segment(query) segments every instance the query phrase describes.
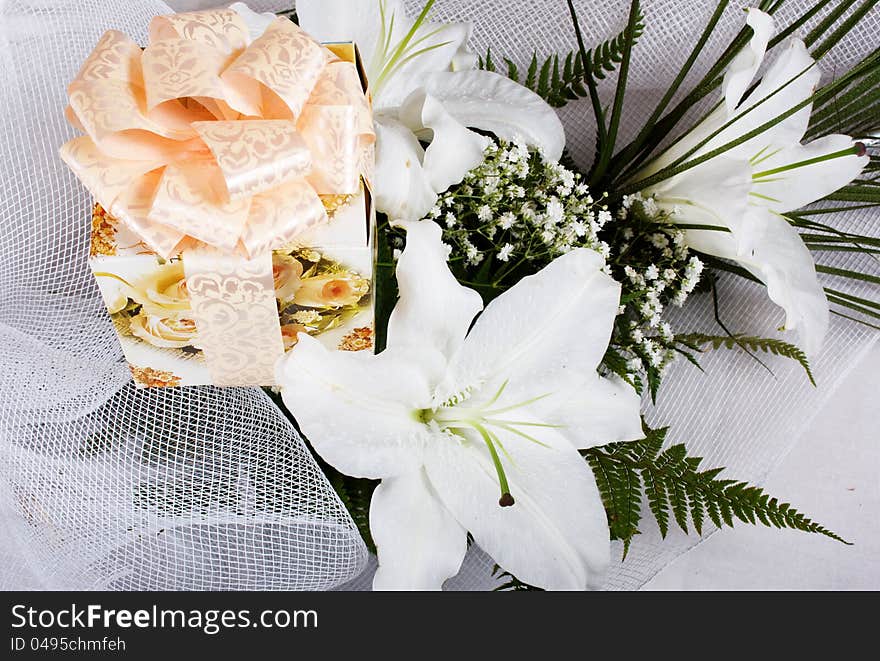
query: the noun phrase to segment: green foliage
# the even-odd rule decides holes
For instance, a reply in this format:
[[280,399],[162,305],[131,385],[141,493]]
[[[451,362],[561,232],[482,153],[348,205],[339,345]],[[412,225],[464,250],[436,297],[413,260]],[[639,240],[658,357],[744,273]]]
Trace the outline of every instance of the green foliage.
[[[565,106],[568,102],[588,96],[588,91],[585,86],[588,75],[597,80],[603,79],[621,63],[626,46],[626,29],[614,37],[587,51],[585,58],[580,52],[570,51],[566,55],[554,54],[541,61],[535,52],[523,77],[516,64],[508,58],[503,58],[507,77],[534,91],[551,105],[557,107]],[[480,68],[494,72],[498,70],[489,48],[485,58],[478,59]],[[640,12],[634,28],[634,41],[640,37],[644,30],[644,18]]]
[[775,339],[747,336],[739,334],[725,335],[711,335],[695,333],[676,336],[675,342],[695,351],[701,351],[709,344],[714,351],[721,348],[732,349],[740,348],[748,352],[762,352],[791,359],[799,363],[803,367],[812,385],[816,385],[806,354],[796,346],[780,340]]
[[615,375],[629,384],[640,394],[644,391],[644,385],[643,381],[639,375],[631,372],[627,366],[627,358],[622,355],[615,344],[610,345],[603,357],[601,365],[604,370],[611,374]]
[[395,241],[402,240],[391,226],[386,214],[377,214],[377,256],[375,272],[374,298],[375,312],[375,352],[381,352],[386,347],[387,333],[387,324],[398,297],[398,291],[395,273],[394,253]]
[[735,520],[754,525],[759,523],[769,527],[794,529],[823,535],[844,543],[849,543],[819,524],[812,521],[790,505],[768,495],[760,488],[739,480],[718,478],[723,468],[700,470],[702,458],[689,456],[684,445],[674,445],[662,450],[668,432],[667,428],[654,430],[645,427],[646,438],[637,442],[617,443],[581,451],[594,472],[606,511],[612,538],[624,541],[624,558],[634,536],[639,533],[643,496],[664,538],[673,522],[687,534],[690,526],[700,535],[708,520],[718,527],[733,526]]
[[[612,72],[622,62],[627,45],[628,29],[624,29],[613,38],[588,51],[588,59],[591,63],[591,71],[593,76],[598,79],[605,79],[605,72]],[[644,31],[644,16],[640,9],[636,8],[636,16],[632,31],[632,43],[630,47],[634,46]]]
[[380,481],[349,477],[324,464],[323,469],[330,483],[349,512],[357,527],[370,553],[376,553],[376,547],[370,532],[369,521],[370,502],[374,491]]
[[[729,44],[696,85],[686,94],[678,94],[697,60],[705,61],[705,45],[716,30],[724,12],[731,8],[729,0],[719,0],[704,30],[694,44],[693,50],[653,113],[645,120],[643,128],[635,138],[615,154],[601,182],[590,181],[603,189],[624,195],[657,183],[723,153],[749,139],[766,131],[807,105],[813,103],[814,115],[808,139],[829,133],[842,132],[859,137],[872,134],[880,116],[877,92],[877,73],[880,67],[877,48],[855,66],[839,75],[803,102],[746,134],[702,157],[689,160],[691,153],[645,180],[635,181],[632,175],[650,163],[652,154],[674,134],[696,104],[717,90],[723,80],[725,69],[753,35],[750,27],[744,27]],[[805,40],[817,61],[843,41],[867,14],[876,8],[879,0],[818,0],[792,17],[790,23],[779,22],[780,32],[770,43],[771,49],[793,34],[799,34],[818,17],[823,17],[809,33]],[[778,0],[766,0],[758,4],[759,9],[773,15],[784,3]],[[673,107],[673,99],[681,97]]]
[[515,576],[508,572],[503,570],[500,566],[496,564],[493,569],[492,574],[493,578],[498,578],[505,581],[493,590],[497,592],[518,591],[543,591],[542,589],[528,584],[521,581]]
[[[851,283],[880,284],[880,272],[877,268],[880,251],[880,236],[860,234],[842,230],[816,219],[826,214],[840,214],[880,207],[880,173],[877,156],[872,154],[871,159],[859,179],[826,198],[821,206],[807,210],[786,214],[787,220],[801,232],[801,237],[807,247],[814,253],[817,272],[835,278],[834,287],[824,287],[829,302],[859,316],[855,317],[832,310],[836,314],[873,328],[878,327],[864,318],[880,319],[880,300],[869,299],[839,290]],[[871,259],[861,262],[863,270],[847,269],[824,264],[827,253],[860,253]]]

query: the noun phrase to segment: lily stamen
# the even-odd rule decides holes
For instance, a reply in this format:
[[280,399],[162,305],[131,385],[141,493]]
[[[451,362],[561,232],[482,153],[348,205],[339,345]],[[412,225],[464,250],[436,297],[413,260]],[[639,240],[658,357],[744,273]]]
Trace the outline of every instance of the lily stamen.
[[824,162],[839,158],[854,156],[863,156],[867,150],[863,143],[855,142],[852,147],[831,153],[797,162],[753,174],[753,180],[759,183],[767,177],[773,175]]
[[[375,54],[379,61],[373,64],[380,68],[373,85],[373,91],[376,95],[388,78],[394,75],[399,69],[412,60],[426,53],[448,45],[453,42],[449,41],[431,45],[415,50],[420,45],[445,30],[448,26],[442,26],[415,40],[414,38],[420,28],[425,22],[436,0],[429,0],[407,34],[396,44],[392,47],[391,40],[394,28],[395,14],[391,14],[390,23],[386,23],[385,1],[379,2],[381,22],[381,29],[379,40],[381,47]],[[394,51],[389,53],[390,48]]]
[[502,429],[545,448],[551,447],[516,427],[530,427],[556,429],[563,426],[547,423],[519,420],[500,419],[493,416],[525,407],[552,395],[548,393],[496,409],[488,408],[498,402],[508,385],[510,380],[505,380],[491,398],[481,406],[471,407],[460,406],[470,395],[457,395],[435,409],[421,409],[413,412],[413,417],[418,421],[426,424],[434,423],[443,429],[463,438],[465,430],[472,429],[479,433],[488,450],[498,477],[501,494],[499,505],[505,508],[514,505],[515,501],[511,493],[504,467],[498,452],[499,447],[511,464],[515,463],[498,436],[488,428],[493,427]]
[[502,463],[498,455],[495,445],[496,437],[484,427],[478,424],[474,424],[474,428],[479,432],[487,446],[495,468],[498,477],[501,490],[501,496],[498,503],[502,507],[509,507],[515,504],[515,500],[511,494],[510,489]]

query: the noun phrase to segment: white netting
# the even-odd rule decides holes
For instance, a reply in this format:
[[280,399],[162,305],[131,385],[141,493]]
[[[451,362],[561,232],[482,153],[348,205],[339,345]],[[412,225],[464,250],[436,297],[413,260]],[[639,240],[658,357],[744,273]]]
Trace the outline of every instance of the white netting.
[[0,526],[0,586],[8,588],[85,589],[315,589],[331,587],[359,573],[367,554],[352,522],[292,426],[261,390],[204,388],[138,391],[134,388],[87,263],[91,198],[58,159],[58,146],[74,135],[63,117],[67,85],[104,30],[115,27],[143,42],[150,17],[170,10],[158,1],[16,2],[0,3],[0,105],[4,112],[0,169],[0,336]]
[[[260,390],[203,388],[139,391],[134,389],[87,263],[90,198],[58,159],[57,148],[74,134],[63,119],[66,86],[104,29],[117,28],[143,43],[149,18],[169,8],[151,0],[0,0],[0,108],[3,112],[0,175],[0,515],[0,587],[32,589],[302,589],[369,585],[369,572],[360,573],[368,557],[354,526],[292,426]],[[758,481],[781,459],[840,380],[877,339],[867,328],[834,318],[825,350],[813,364],[820,389],[812,389],[796,366],[775,359],[773,377],[747,357],[724,351],[704,357],[705,375],[683,362],[670,370],[657,409],[648,407],[652,422],[674,425],[672,439],[743,479]],[[473,46],[524,62],[535,49],[541,55],[570,48],[574,41],[563,0],[437,0],[437,17],[476,22]],[[633,136],[676,72],[715,3],[653,0],[644,2],[647,30],[636,49],[622,138]],[[650,524],[635,541],[625,563],[612,565],[608,588],[636,588],[698,540],[674,533],[664,542]],[[782,318],[758,287],[736,281],[721,281],[722,316],[731,328],[767,336]],[[628,2],[577,1],[588,42],[598,42],[623,28]],[[822,64],[829,73],[844,70],[872,47],[880,20],[876,10]],[[576,102],[562,111],[574,157],[586,160],[594,139],[585,104]],[[490,586],[491,560],[475,549],[449,588],[474,589]],[[671,320],[680,330],[716,330],[710,301],[695,298]],[[744,2],[733,2],[706,51],[716,53],[742,25]],[[821,259],[827,265],[864,268],[858,257],[839,252]],[[783,24],[812,2],[790,0],[778,15]],[[847,219],[850,228],[865,231],[877,215],[865,212]],[[260,11],[286,8],[287,1],[257,0],[249,4]],[[210,0],[178,0],[172,4],[180,10],[212,6]],[[706,57],[690,78],[698,77],[710,63]],[[866,294],[866,285],[848,290]]]

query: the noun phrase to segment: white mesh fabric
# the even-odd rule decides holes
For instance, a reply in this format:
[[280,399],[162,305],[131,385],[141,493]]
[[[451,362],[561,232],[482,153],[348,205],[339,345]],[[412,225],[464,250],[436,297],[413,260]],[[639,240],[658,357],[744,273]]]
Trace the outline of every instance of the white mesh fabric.
[[3,110],[0,182],[0,402],[0,587],[45,589],[315,589],[332,587],[359,573],[367,554],[353,523],[292,426],[261,390],[202,388],[139,391],[134,388],[87,262],[91,199],[58,158],[58,147],[75,134],[63,118],[66,86],[105,29],[118,28],[143,43],[150,17],[171,11],[162,3],[118,1],[24,2],[0,2],[0,106]]
[[[24,588],[203,589],[332,587],[356,576],[345,588],[367,588],[371,571],[360,573],[366,555],[351,522],[292,428],[260,391],[243,389],[134,390],[87,265],[88,196],[57,158],[57,148],[73,134],[62,117],[65,86],[102,31],[113,26],[142,41],[149,17],[168,8],[151,1],[0,2],[0,106],[4,111],[0,173],[0,373],[0,526],[0,586]],[[797,365],[771,358],[772,376],[746,356],[732,352],[713,352],[702,359],[706,375],[682,361],[669,371],[656,409],[645,403],[652,424],[672,424],[671,442],[684,442],[709,465],[728,465],[731,475],[758,483],[785,455],[827,397],[877,338],[872,330],[835,317],[824,351],[813,364],[820,388],[811,388]],[[475,22],[473,47],[525,63],[536,50],[539,56],[570,49],[574,42],[564,0],[437,0],[437,18]],[[651,111],[684,59],[715,4],[675,0],[645,0],[646,31],[635,50],[621,139],[631,138]],[[636,588],[699,540],[673,531],[665,542],[647,519],[625,562],[613,564],[606,583],[609,589]],[[734,331],[770,336],[782,317],[760,287],[727,278],[720,285],[722,317]],[[577,1],[588,44],[600,42],[623,28],[628,2]],[[843,71],[871,48],[880,23],[880,12],[874,11],[821,64],[828,74]],[[594,139],[587,106],[579,101],[562,110],[572,154],[582,163],[588,161]],[[491,585],[492,560],[475,548],[448,589],[483,589]],[[744,2],[733,2],[690,79],[697,79],[742,23]],[[684,310],[674,310],[670,319],[679,331],[717,330],[709,300],[693,297]],[[829,266],[866,268],[860,257],[832,252],[819,259]],[[865,211],[838,221],[867,234],[877,214]],[[783,25],[812,2],[790,0],[777,16]],[[287,8],[288,2],[254,0],[251,8],[264,11]],[[177,0],[175,9],[211,7],[213,1]],[[856,286],[837,280],[833,287],[867,295],[869,285]]]

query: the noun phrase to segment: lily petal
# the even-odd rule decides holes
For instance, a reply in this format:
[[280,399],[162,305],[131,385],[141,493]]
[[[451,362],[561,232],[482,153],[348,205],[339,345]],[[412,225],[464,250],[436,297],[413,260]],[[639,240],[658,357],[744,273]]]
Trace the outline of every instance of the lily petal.
[[438,196],[421,164],[425,153],[418,140],[409,129],[395,119],[384,116],[377,116],[374,126],[376,135],[375,172],[373,179],[376,207],[378,211],[387,215],[391,221],[417,219],[425,216],[435,204]]
[[775,31],[775,24],[773,18],[764,12],[754,8],[749,8],[746,23],[754,30],[748,46],[738,53],[727,70],[722,85],[722,93],[725,99],[726,112],[728,116],[733,116],[734,111],[761,65],[770,39]]
[[541,150],[547,159],[556,161],[561,157],[565,143],[565,134],[563,126],[555,111],[540,97],[532,91],[497,73],[479,70],[400,76],[393,89],[385,92],[388,96],[385,102],[398,107],[413,90],[420,88],[439,100],[450,114],[464,126],[491,132],[505,140],[521,139],[529,145]]
[[547,589],[579,590],[598,586],[609,559],[609,535],[606,514],[592,473],[585,461],[564,437],[551,429],[539,428],[540,445],[503,430],[499,432],[506,454],[502,458],[515,504],[509,507],[499,507],[499,486],[491,459],[484,443],[472,437],[469,442],[452,438],[446,443],[433,443],[426,454],[426,470],[431,483],[443,502],[463,527],[470,531],[477,543],[503,567],[528,584]]
[[423,470],[419,470],[383,480],[375,490],[371,502],[369,518],[371,535],[376,543],[379,565],[373,580],[373,590],[439,590],[446,579],[457,574],[467,550],[467,533],[436,496]]
[[[470,23],[423,23],[413,37],[411,43],[414,57],[397,68],[390,75],[389,84],[393,85],[395,79],[421,75],[426,73],[466,68],[468,63],[477,58],[466,48],[473,28]],[[395,19],[394,34],[391,40],[391,51],[403,39],[413,23],[411,19],[401,22],[404,12],[402,0],[398,0],[399,9],[394,10]],[[378,97],[378,107],[385,107],[381,91]],[[386,15],[390,15],[391,9],[386,7]]]
[[353,41],[358,45],[364,57],[369,57],[375,50],[381,26],[378,0],[366,2],[362,0],[296,0],[295,6],[300,27],[317,40],[323,43]]
[[465,47],[461,47],[454,57],[451,63],[451,70],[454,71],[473,70],[477,68],[478,62],[478,56],[474,53]]
[[484,159],[484,152],[491,140],[465,128],[449,114],[439,101],[421,89],[413,92],[402,105],[399,111],[400,121],[421,138],[431,142],[425,152],[422,165],[435,192],[445,191],[462,181],[467,172],[481,164]]
[[447,357],[454,355],[461,345],[475,316],[483,309],[482,299],[478,293],[461,285],[448,268],[441,228],[431,220],[406,223],[407,235],[406,246],[399,259],[396,271],[400,298],[389,319],[387,336],[389,347],[423,347],[438,351]]
[[748,161],[724,156],[719,156],[649,189],[645,192],[655,195],[658,206],[670,212],[676,211],[673,219],[685,224],[718,227],[718,230],[686,230],[686,241],[689,246],[701,252],[721,257],[734,258],[737,253],[737,242],[735,234],[741,226],[749,203],[749,195],[753,186],[751,165]]
[[296,348],[279,361],[277,381],[282,384],[283,400],[316,450],[326,461],[350,476],[377,479],[417,470],[421,465],[422,446],[428,441],[426,426],[416,420],[412,412],[430,406],[433,379],[445,366],[444,357],[423,347],[417,354],[406,350],[389,349],[377,355],[329,350],[318,340],[300,332]]
[[786,314],[785,330],[798,330],[802,348],[812,359],[821,348],[829,323],[829,308],[824,292],[818,281],[812,255],[801,239],[797,231],[782,217],[767,210],[752,208],[747,215],[741,242],[741,253],[736,260],[766,284],[769,297],[784,309]]
[[354,41],[359,47],[364,58],[369,79],[374,89],[374,102],[377,109],[388,108],[383,90],[402,76],[419,75],[425,72],[451,70],[456,63],[459,67],[467,61],[468,52],[466,48],[472,29],[469,23],[444,24],[425,22],[411,35],[406,50],[397,52],[416,21],[406,15],[404,0],[298,0],[296,5],[300,26],[307,32],[322,42]]
[[768,174],[755,180],[754,192],[761,196],[753,196],[752,203],[765,206],[779,212],[792,211],[823,198],[856,179],[870,160],[868,156],[849,155],[798,167],[787,171],[776,170],[854,148],[854,141],[847,135],[829,135],[804,145],[796,144],[763,161],[756,168],[758,176],[763,172]]
[[605,378],[595,374],[577,384],[576,388],[566,389],[561,397],[553,397],[536,403],[530,410],[539,418],[552,421],[559,426],[559,433],[563,435],[578,449],[587,449],[614,442],[632,441],[644,438],[640,414],[641,400],[634,388],[619,378]]
[[457,386],[472,387],[507,379],[511,383],[504,397],[518,397],[523,389],[537,383],[554,384],[573,372],[587,374],[596,369],[606,351],[620,299],[620,285],[601,270],[605,262],[597,252],[586,249],[577,249],[557,259],[536,274],[524,278],[490,304],[478,319],[450,368]]
[[[734,113],[742,116],[709,142],[699,153],[705,153],[739,137],[778,117],[811,96],[822,74],[801,40],[792,39],[770,66],[760,83]],[[738,158],[759,159],[778,149],[800,141],[806,132],[813,105],[806,106],[770,129],[728,151],[727,155]],[[745,109],[754,108],[745,114]]]
[[[666,150],[635,178],[639,179],[648,176],[671,164],[703,142],[708,142],[688,158],[700,156],[724,145],[774,119],[811,96],[821,73],[801,40],[792,39],[771,65],[754,91],[732,112],[727,107],[736,95],[735,85],[739,84],[739,78],[730,79],[725,101],[704,120]],[[792,143],[800,141],[805,133],[811,112],[811,104],[771,128],[724,153],[725,157],[741,160],[761,159]],[[720,128],[736,117],[725,129]],[[707,139],[717,131],[718,135]]]

